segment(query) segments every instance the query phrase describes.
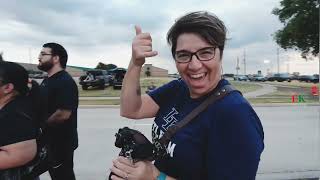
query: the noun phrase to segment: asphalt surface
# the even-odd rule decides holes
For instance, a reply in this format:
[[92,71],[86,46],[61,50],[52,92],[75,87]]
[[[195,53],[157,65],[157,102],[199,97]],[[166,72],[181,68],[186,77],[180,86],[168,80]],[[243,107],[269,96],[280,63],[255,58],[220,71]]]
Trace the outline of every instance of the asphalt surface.
[[[262,122],[265,133],[265,149],[262,155],[257,177],[257,180],[279,180],[303,178],[311,178],[320,177],[320,106],[303,106],[256,106],[254,107]],[[116,157],[119,151],[113,144],[115,139],[114,135],[119,128],[127,126],[140,130],[150,138],[152,119],[141,120],[137,121],[125,119],[119,116],[119,108],[80,108],[78,117],[79,146],[75,153],[75,172],[78,180],[105,180],[109,173],[109,168],[111,165],[112,159]],[[50,179],[47,174],[43,174],[40,179],[45,180]]]

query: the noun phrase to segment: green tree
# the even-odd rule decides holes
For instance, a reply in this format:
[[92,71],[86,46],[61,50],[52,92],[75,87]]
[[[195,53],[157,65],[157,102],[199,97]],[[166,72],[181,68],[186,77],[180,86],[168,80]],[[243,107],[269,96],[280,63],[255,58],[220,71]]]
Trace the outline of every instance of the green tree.
[[273,35],[275,40],[282,48],[287,49],[293,49],[300,50],[302,57],[306,58],[310,53],[315,56],[319,53],[319,0],[281,0],[280,4],[281,8],[274,8],[271,14],[277,15],[279,19],[284,25],[283,29],[279,30]]
[[101,62],[99,62],[95,69],[108,70],[117,68],[117,66],[113,64],[105,64]]

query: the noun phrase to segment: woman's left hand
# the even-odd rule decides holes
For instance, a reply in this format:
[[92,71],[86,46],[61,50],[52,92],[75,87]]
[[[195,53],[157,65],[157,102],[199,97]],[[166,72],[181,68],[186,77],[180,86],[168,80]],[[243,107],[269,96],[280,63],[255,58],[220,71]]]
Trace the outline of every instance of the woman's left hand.
[[141,161],[134,163],[130,160],[127,158],[119,156],[117,159],[113,160],[113,165],[111,169],[112,172],[118,176],[112,175],[111,178],[113,180],[154,180],[159,174],[160,173],[158,169],[149,161]]

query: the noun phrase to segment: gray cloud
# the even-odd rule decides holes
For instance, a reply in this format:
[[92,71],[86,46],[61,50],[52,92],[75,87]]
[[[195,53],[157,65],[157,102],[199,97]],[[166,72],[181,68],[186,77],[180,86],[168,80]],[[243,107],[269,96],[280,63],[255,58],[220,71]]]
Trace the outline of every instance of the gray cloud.
[[[165,0],[161,1],[129,0],[99,0],[95,1],[85,0],[76,0],[60,1],[42,0],[44,1],[32,0],[25,1],[21,0],[1,0],[0,15],[0,42],[22,46],[37,48],[46,42],[53,41],[59,42],[71,48],[77,52],[77,57],[96,57],[96,54],[106,54],[103,49],[105,47],[118,46],[130,48],[131,41],[134,36],[134,30],[133,25],[137,24],[142,26],[143,30],[149,32],[153,35],[154,47],[160,53],[159,58],[166,62],[156,62],[159,66],[170,67],[171,72],[175,71],[172,65],[172,58],[170,52],[170,48],[166,43],[165,38],[166,32],[173,23],[175,19],[184,14],[191,11],[202,10],[207,10],[215,13],[224,21],[228,29],[228,39],[224,56],[225,72],[235,72],[235,67],[236,57],[243,54],[243,49],[246,49],[248,56],[248,71],[254,71],[260,66],[263,59],[272,59],[277,45],[273,42],[271,34],[281,27],[281,25],[275,16],[271,14],[272,9],[278,5],[278,0],[246,0],[238,1],[228,0],[220,1],[216,0],[206,1],[193,0],[187,1],[173,1]],[[108,58],[112,59],[119,56],[114,54],[121,54],[121,52],[108,52]],[[85,59],[78,59],[75,65],[89,64]],[[90,65],[95,65],[98,60],[93,60]],[[125,57],[122,63],[124,64],[128,63]],[[126,54],[131,49],[125,49]]]
[[[137,8],[135,7],[125,10],[119,5],[110,3],[103,1],[92,3],[92,1],[70,1],[66,2],[58,1],[41,1],[41,2],[33,0],[34,1],[9,1],[3,2],[1,7],[2,13],[1,19],[6,21],[11,20],[26,24],[35,33],[46,33],[48,37],[59,37],[64,40],[68,40],[75,45],[84,46],[105,43],[117,43],[126,42],[134,30],[132,24],[140,24],[150,31],[157,31],[157,29],[161,23],[154,23],[165,21],[167,18],[160,13],[153,13],[152,8],[149,10],[145,8]],[[18,41],[20,41],[22,35],[17,33],[15,36],[19,37]],[[0,40],[4,40],[5,37],[0,37]],[[154,14],[151,16],[146,16],[146,14]]]

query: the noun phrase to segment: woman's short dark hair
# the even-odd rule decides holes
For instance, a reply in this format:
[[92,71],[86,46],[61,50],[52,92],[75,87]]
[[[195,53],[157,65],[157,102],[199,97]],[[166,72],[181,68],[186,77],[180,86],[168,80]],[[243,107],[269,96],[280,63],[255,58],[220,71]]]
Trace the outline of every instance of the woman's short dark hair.
[[196,12],[192,12],[180,17],[170,29],[167,34],[167,41],[171,47],[171,51],[174,58],[177,44],[177,40],[180,35],[184,33],[195,33],[199,35],[204,39],[210,44],[219,48],[221,53],[220,54],[221,58],[223,53],[226,37],[226,28],[223,22],[215,15],[205,11],[198,11]]
[[14,90],[16,90],[19,94],[24,96],[29,92],[28,81],[28,73],[25,68],[18,64],[13,62],[7,62],[3,61],[1,62],[0,63],[0,77],[1,83],[12,83],[14,86]]
[[56,43],[50,42],[52,43],[47,43],[43,45],[43,48],[51,48],[51,53],[55,56],[59,56],[61,66],[64,70],[66,67],[67,62],[68,58],[68,55],[66,49],[61,45]]

